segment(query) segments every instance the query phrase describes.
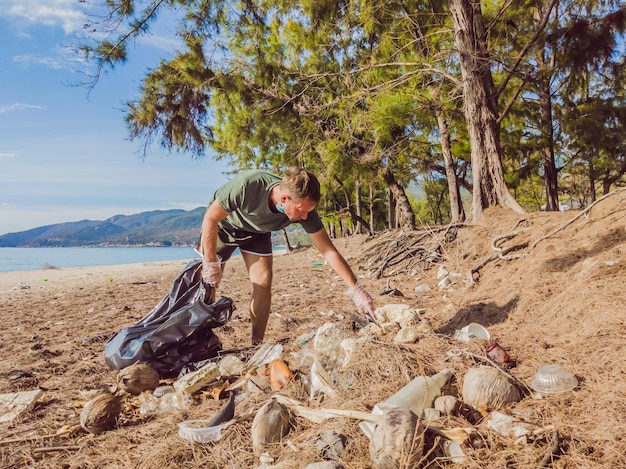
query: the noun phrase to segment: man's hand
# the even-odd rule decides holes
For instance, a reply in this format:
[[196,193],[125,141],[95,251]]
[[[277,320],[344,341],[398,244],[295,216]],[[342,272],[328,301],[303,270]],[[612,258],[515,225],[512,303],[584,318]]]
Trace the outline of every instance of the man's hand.
[[366,291],[361,282],[357,282],[354,286],[346,291],[346,295],[352,299],[360,314],[367,316],[375,321],[376,321],[374,310],[374,303],[372,298],[368,292]]
[[202,277],[204,282],[212,286],[217,289],[222,276],[221,259],[218,255],[218,260],[214,262],[207,261],[203,258],[202,265]]

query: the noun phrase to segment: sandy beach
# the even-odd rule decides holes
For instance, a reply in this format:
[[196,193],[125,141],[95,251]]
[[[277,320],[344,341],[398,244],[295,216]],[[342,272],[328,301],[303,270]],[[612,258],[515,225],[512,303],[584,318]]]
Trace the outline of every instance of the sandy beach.
[[[273,306],[265,343],[283,344],[283,356],[295,374],[294,382],[279,392],[312,408],[336,408],[368,412],[415,376],[451,369],[453,376],[444,391],[461,399],[464,374],[481,362],[489,342],[478,340],[459,342],[454,332],[473,321],[483,325],[516,362],[507,372],[528,386],[540,365],[559,363],[574,373],[579,383],[575,390],[534,399],[530,394],[500,410],[544,430],[522,442],[492,431],[485,425],[491,409],[476,409],[473,415],[442,416],[435,422],[442,427],[471,429],[473,436],[461,444],[467,461],[457,467],[501,467],[508,462],[518,467],[534,467],[548,453],[552,467],[625,467],[626,429],[624,366],[626,319],[623,284],[626,273],[626,203],[617,196],[573,221],[576,213],[518,215],[492,210],[484,223],[459,228],[454,237],[434,231],[419,240],[430,249],[439,244],[442,255],[437,262],[388,262],[402,249],[403,233],[393,232],[337,240],[337,245],[375,299],[376,307],[400,303],[413,309],[431,327],[413,343],[400,344],[394,341],[397,329],[365,335],[349,315],[356,313],[343,284],[312,247],[275,258]],[[249,419],[233,425],[216,444],[191,443],[178,436],[178,422],[212,417],[225,402],[214,399],[206,389],[194,395],[184,408],[156,415],[141,415],[141,396],[126,396],[117,428],[95,435],[85,432],[78,423],[88,391],[100,388],[117,393],[117,372],[108,368],[102,356],[106,342],[121,328],[135,324],[164,296],[184,264],[182,261],[0,273],[0,394],[40,389],[43,393],[32,406],[8,422],[0,423],[0,467],[129,468],[179,467],[190,468],[257,468],[260,455],[252,449]],[[321,433],[332,430],[346,437],[346,449],[339,459],[344,468],[370,468],[369,442],[352,418],[333,418],[318,423],[296,416],[288,436],[264,448],[278,467],[300,467],[322,458],[315,444]],[[356,340],[348,365],[330,370],[336,395],[310,401],[311,343],[298,339],[329,322]],[[218,295],[229,296],[237,307],[230,322],[215,331],[226,349],[244,360],[252,354],[247,306],[250,287],[242,260],[234,257],[228,264]],[[271,391],[257,395],[242,393],[236,405],[236,416],[255,411],[273,395]],[[448,464],[436,437],[427,431],[424,440],[431,462],[442,467]],[[518,257],[499,257],[493,248],[515,246]],[[449,283],[442,289],[441,268],[448,272]],[[466,282],[473,268],[474,284]],[[557,437],[557,449],[549,445]]]
[[0,292],[7,293],[12,290],[21,288],[42,289],[46,288],[53,289],[64,289],[71,285],[96,285],[106,281],[111,282],[116,280],[124,282],[129,281],[141,281],[142,277],[159,273],[166,275],[183,267],[186,263],[180,261],[128,264],[102,266],[20,271],[0,272]]

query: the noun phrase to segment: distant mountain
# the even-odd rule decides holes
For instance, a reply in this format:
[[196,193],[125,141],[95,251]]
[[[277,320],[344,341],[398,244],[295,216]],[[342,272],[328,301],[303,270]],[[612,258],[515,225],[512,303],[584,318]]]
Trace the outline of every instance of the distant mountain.
[[190,211],[176,209],[144,212],[134,215],[117,215],[102,221],[86,220],[43,226],[20,232],[7,234],[0,236],[0,247],[63,247],[86,246],[185,246],[194,245],[198,239],[203,216],[205,211],[205,207],[199,207]]

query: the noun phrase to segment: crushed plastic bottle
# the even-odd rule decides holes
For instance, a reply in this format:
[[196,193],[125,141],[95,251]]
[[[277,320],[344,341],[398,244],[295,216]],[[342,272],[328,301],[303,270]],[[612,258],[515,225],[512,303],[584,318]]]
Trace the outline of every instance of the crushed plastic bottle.
[[[452,373],[449,369],[445,369],[432,376],[418,376],[407,384],[386,400],[374,406],[372,413],[376,415],[382,415],[385,408],[407,408],[414,412],[419,418],[422,414],[424,409],[432,407],[435,399],[440,396],[442,387],[446,384]],[[369,439],[374,429],[374,423],[363,421],[359,426]]]
[[172,409],[185,409],[188,405],[188,398],[185,393],[178,391],[180,392],[170,392],[158,397],[152,394],[152,395],[147,396],[140,406],[139,413],[143,416],[148,416],[162,413]]

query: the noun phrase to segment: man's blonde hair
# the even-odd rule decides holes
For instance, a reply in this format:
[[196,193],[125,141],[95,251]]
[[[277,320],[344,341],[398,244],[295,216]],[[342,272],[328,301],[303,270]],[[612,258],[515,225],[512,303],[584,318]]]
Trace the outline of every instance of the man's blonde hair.
[[289,195],[295,200],[299,200],[307,198],[317,203],[319,202],[321,197],[320,188],[320,184],[316,176],[309,171],[298,167],[289,167],[283,174],[282,182],[280,183],[281,189]]

